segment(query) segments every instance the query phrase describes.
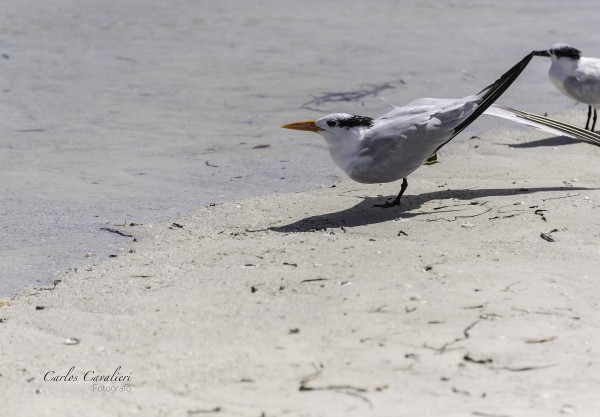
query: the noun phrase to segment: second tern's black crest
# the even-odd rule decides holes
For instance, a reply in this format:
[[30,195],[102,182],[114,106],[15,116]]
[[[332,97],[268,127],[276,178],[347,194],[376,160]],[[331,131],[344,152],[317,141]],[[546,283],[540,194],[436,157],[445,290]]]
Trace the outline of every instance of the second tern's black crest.
[[569,58],[577,60],[581,57],[581,51],[573,47],[566,45],[562,45],[560,46],[552,49],[551,52],[558,58],[566,57]]
[[339,119],[337,122],[339,127],[351,128],[359,126],[370,127],[373,125],[373,118],[365,116],[354,115],[348,118]]

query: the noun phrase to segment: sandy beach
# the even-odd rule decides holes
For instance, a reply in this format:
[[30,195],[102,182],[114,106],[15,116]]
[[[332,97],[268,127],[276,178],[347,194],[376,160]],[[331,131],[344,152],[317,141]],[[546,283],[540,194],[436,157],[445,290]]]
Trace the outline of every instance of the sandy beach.
[[[440,163],[420,169],[413,177],[401,208],[382,210],[371,205],[397,193],[397,184],[366,186],[344,181],[306,192],[274,195],[203,207],[172,222],[113,227],[137,239],[112,259],[70,273],[58,283],[5,301],[0,309],[1,415],[80,415],[365,416],[526,416],[595,415],[600,406],[597,394],[599,388],[598,227],[600,184],[597,174],[599,149],[535,131],[492,131],[445,147]],[[560,115],[573,122],[580,113]],[[109,381],[94,381],[92,377],[104,375]]]
[[[372,206],[398,193],[400,184],[362,185],[343,178],[330,159],[320,137],[280,129],[281,124],[339,111],[376,116],[390,109],[385,99],[399,105],[418,97],[460,97],[479,91],[530,51],[560,41],[572,43],[591,56],[600,56],[596,42],[597,4],[591,1],[540,1],[366,2],[278,1],[72,1],[6,1],[0,16],[0,113],[0,196],[2,200],[0,243],[0,416],[279,416],[500,417],[597,416],[600,409],[599,255],[600,149],[499,121],[479,120],[440,152],[440,162],[413,173],[401,207],[383,210]],[[548,61],[536,57],[499,103],[583,126],[586,110],[558,93],[547,80]],[[323,100],[333,93],[354,94],[350,100]]]

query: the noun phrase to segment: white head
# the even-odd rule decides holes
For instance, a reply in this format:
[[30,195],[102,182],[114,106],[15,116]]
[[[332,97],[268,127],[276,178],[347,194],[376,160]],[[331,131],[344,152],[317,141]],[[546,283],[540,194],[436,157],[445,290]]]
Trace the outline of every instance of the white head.
[[315,121],[311,120],[287,124],[281,127],[285,128],[299,130],[311,131],[321,134],[325,139],[329,149],[332,159],[339,167],[350,175],[348,168],[348,164],[352,162],[356,155],[360,150],[361,140],[366,130],[373,126],[373,119],[369,117],[354,115],[343,113],[334,113],[321,118]]
[[311,120],[287,124],[282,126],[284,128],[299,130],[312,131],[321,134],[328,141],[349,140],[352,138],[359,138],[363,134],[365,130],[373,126],[373,119],[369,117],[342,113],[335,113],[323,117],[315,121]]

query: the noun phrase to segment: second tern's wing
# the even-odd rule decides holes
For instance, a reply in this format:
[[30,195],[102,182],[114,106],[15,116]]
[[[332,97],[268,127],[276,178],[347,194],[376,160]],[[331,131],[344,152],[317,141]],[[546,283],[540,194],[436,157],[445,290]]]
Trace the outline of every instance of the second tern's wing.
[[600,80],[588,79],[582,80],[576,77],[572,76],[566,78],[564,81],[564,87],[570,96],[576,100],[583,103],[600,104]]

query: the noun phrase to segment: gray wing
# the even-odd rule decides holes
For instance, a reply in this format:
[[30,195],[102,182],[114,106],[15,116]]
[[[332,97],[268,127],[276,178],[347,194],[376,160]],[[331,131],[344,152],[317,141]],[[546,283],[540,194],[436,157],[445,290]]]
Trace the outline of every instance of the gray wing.
[[393,106],[396,108],[376,119],[379,120],[397,120],[402,117],[414,116],[428,114],[433,114],[441,110],[452,106],[465,100],[466,99],[450,99],[428,98],[419,98],[408,103],[402,106]]
[[447,139],[448,132],[453,132],[477,107],[479,99],[475,96],[470,96],[460,99],[444,99],[422,98],[409,103],[405,106],[397,108],[375,120],[374,125],[363,138],[362,143],[364,153],[371,149],[386,147],[389,150],[397,150],[404,143],[409,140],[419,140],[439,146],[440,142]]
[[580,102],[595,105],[600,105],[600,80],[590,79],[592,78],[584,79],[579,79],[572,76],[566,78],[564,82],[564,87],[574,99]]
[[471,114],[473,109],[477,104],[471,96],[463,99],[420,99],[395,109],[374,121],[374,127],[367,132],[361,142],[361,149],[358,154],[358,158],[349,166],[350,176],[358,181],[367,182],[387,182],[394,181],[407,176],[423,164],[425,160],[432,155],[439,146],[449,140],[454,133],[456,128]]

